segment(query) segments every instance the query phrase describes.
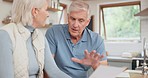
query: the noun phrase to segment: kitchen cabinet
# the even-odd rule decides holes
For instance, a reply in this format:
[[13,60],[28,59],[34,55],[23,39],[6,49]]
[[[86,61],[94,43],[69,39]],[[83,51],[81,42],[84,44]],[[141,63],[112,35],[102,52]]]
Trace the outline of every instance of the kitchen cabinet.
[[13,2],[13,0],[12,0],[4,0],[2,1]]
[[50,6],[49,5],[48,10],[51,11],[55,12],[64,10],[67,6],[66,4],[61,3],[57,4],[60,5],[55,8]]
[[[61,11],[67,7],[67,5],[62,3],[57,3],[57,7],[55,9],[55,5],[54,7],[49,6],[48,9],[49,11],[58,12],[56,11]],[[2,0],[8,2],[13,2],[13,0]],[[56,4],[52,4],[50,5],[54,5]],[[52,2],[51,1],[51,3],[52,3]]]
[[48,8],[47,10],[55,12],[60,11],[62,10],[58,9],[49,7]]
[[134,15],[137,16],[148,16],[148,8],[145,8],[145,9]]

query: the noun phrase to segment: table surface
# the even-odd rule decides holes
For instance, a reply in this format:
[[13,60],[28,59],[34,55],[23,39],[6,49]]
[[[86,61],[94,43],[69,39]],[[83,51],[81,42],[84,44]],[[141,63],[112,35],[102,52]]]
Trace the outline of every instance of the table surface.
[[139,73],[129,73],[130,77],[131,78],[148,78],[148,75],[144,75]]

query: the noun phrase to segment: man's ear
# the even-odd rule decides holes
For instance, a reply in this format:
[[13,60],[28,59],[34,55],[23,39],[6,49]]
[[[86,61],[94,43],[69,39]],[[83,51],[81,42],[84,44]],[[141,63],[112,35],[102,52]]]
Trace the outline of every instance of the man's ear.
[[88,20],[87,18],[86,26],[88,26],[90,22],[90,17]]

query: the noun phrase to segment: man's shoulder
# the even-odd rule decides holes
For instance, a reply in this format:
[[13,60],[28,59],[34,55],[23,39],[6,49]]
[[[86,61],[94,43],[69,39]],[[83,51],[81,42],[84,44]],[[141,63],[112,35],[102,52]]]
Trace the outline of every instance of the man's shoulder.
[[86,27],[87,32],[92,36],[99,36],[99,34],[87,28]]
[[98,34],[100,33],[97,33],[88,29],[87,30],[88,32],[91,37],[91,38],[96,39],[102,39],[102,37]]
[[51,28],[55,29],[59,29],[67,26],[67,24],[55,24],[54,26],[53,24]]
[[56,24],[54,25],[47,30],[46,33],[51,33],[56,34],[54,33],[58,34],[56,33],[61,34],[61,32],[64,32],[66,30],[67,26],[67,24]]

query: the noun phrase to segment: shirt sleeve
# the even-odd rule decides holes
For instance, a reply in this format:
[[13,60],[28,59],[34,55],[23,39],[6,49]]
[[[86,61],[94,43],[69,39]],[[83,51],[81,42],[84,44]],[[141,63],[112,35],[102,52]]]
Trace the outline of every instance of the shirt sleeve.
[[9,36],[7,32],[3,30],[0,30],[0,78],[14,78],[13,63],[12,46],[12,43]]
[[54,32],[53,28],[49,28],[46,32],[46,34],[45,35],[48,42],[48,44],[50,48],[52,54],[55,54],[56,52],[56,46],[57,48],[56,43],[54,33]]
[[104,41],[101,37],[101,36],[98,35],[98,39],[97,37],[98,42],[97,42],[99,46],[98,47],[96,51],[100,53],[102,55],[104,55],[104,57],[100,60],[104,61],[102,60],[107,60],[106,52],[105,48]]
[[72,78],[65,73],[60,70],[57,66],[50,51],[49,46],[46,39],[45,40],[45,70],[49,77],[52,78]]

